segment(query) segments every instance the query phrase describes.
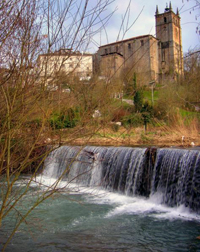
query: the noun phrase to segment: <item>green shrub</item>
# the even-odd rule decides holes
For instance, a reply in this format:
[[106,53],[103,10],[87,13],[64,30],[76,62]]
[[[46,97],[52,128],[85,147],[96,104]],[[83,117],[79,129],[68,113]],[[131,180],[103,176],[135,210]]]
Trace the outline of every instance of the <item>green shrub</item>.
[[50,122],[51,127],[55,129],[71,128],[75,127],[78,121],[78,116],[76,112],[78,111],[76,111],[71,108],[66,111],[62,111],[59,113],[54,113],[51,115]]
[[122,125],[125,127],[137,127],[143,125],[143,118],[141,113],[134,113],[134,114],[126,116],[123,118]]

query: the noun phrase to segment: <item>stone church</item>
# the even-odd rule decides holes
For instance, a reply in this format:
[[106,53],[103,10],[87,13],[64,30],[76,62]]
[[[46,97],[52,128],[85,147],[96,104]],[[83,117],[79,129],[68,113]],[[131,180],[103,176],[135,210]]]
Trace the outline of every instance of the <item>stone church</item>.
[[182,45],[181,32],[180,17],[178,9],[177,9],[176,13],[173,11],[171,1],[169,5],[167,5],[163,13],[159,13],[158,6],[156,8],[155,18],[156,26],[156,37],[149,35],[144,35],[131,38],[100,46],[95,57],[95,62],[94,67],[99,74],[108,78],[126,78],[128,76],[132,77],[135,72],[138,76],[143,84],[148,84],[154,82],[163,82],[161,81],[168,78],[177,79],[183,75],[183,60]]

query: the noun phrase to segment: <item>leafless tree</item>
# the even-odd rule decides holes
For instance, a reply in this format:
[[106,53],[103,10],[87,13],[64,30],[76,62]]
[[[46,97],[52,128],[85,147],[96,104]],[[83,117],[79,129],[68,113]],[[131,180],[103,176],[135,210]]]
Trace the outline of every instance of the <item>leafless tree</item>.
[[[95,1],[95,4],[88,0],[66,0],[62,1],[58,0],[35,0],[5,0],[0,3],[0,105],[0,168],[1,190],[0,217],[0,228],[5,217],[12,211],[17,211],[17,206],[23,199],[23,197],[29,189],[31,182],[34,178],[42,163],[50,151],[47,147],[50,143],[53,146],[60,144],[61,140],[55,133],[49,123],[49,117],[55,107],[61,103],[62,97],[53,95],[46,87],[47,71],[41,80],[41,70],[38,66],[38,55],[53,52],[63,48],[67,48],[77,51],[86,51],[92,37],[102,28],[112,15],[112,13],[107,14],[106,9],[114,0],[101,0]],[[4,246],[5,248],[20,225],[35,207],[55,192],[57,184],[62,175],[55,184],[38,197],[31,207],[27,209],[25,213],[20,213],[12,232]],[[15,185],[23,172],[28,172],[34,163],[34,171],[24,189],[16,188]],[[74,97],[68,98],[65,104],[67,108]],[[62,71],[62,62],[59,70]],[[49,63],[50,62],[46,62],[46,69]],[[71,139],[77,137],[75,134]]]

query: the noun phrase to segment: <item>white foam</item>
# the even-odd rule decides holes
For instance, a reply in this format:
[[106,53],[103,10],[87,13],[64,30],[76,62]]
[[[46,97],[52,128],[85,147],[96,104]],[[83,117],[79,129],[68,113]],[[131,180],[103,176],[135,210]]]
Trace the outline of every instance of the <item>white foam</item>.
[[167,219],[171,220],[178,219],[191,220],[195,220],[200,221],[200,216],[196,214],[190,212],[188,208],[182,206],[170,208],[162,204],[162,194],[154,194],[148,199],[140,197],[132,197],[124,195],[117,193],[107,191],[98,187],[85,187],[79,184],[73,183],[69,183],[66,181],[59,181],[57,184],[57,179],[44,176],[39,176],[36,181],[36,186],[40,185],[44,191],[47,187],[51,188],[56,185],[56,189],[60,189],[63,193],[80,194],[85,195],[85,199],[88,203],[99,204],[105,204],[112,205],[113,209],[106,214],[104,218],[111,218],[118,215],[140,215],[142,214],[151,216],[155,218],[162,219]]
[[178,207],[168,208],[166,206],[167,211],[166,212],[162,212],[160,213],[154,214],[154,217],[161,219],[175,220],[176,219],[191,220],[195,220],[199,222],[200,222],[200,216],[194,213],[191,213],[189,209],[182,205]]
[[131,214],[137,215],[141,215],[142,214],[146,216],[151,216],[155,218],[161,219],[176,220],[174,219],[195,220],[200,221],[200,216],[196,214],[190,212],[189,209],[183,206],[175,207],[171,208],[161,204],[158,204],[150,199],[134,198],[135,202],[122,204],[116,207],[108,213],[105,217],[107,218],[111,218],[117,215],[133,215]]
[[110,218],[114,217],[118,215],[140,215],[142,214],[146,216],[151,216],[155,218],[162,219],[167,219],[171,220],[178,219],[191,220],[195,220],[200,221],[200,216],[192,212],[187,208],[183,206],[175,207],[172,208],[165,205],[161,204],[162,194],[157,194],[152,196],[148,199],[140,197],[136,197],[123,195],[116,193],[108,192],[104,190],[96,190],[95,192],[96,194],[87,195],[87,201],[97,204],[108,204],[113,206],[113,209],[106,214],[105,218]]

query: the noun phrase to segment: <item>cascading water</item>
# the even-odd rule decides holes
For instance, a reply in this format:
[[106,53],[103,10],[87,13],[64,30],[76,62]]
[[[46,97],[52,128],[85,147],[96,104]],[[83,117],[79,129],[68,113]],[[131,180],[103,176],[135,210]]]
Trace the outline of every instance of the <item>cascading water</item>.
[[76,147],[62,146],[51,153],[46,160],[43,174],[50,177],[66,179],[70,182],[74,182],[86,186],[97,186],[105,188],[110,191],[116,191],[128,195],[132,195],[148,197],[152,197],[156,194],[160,194],[162,203],[172,207],[183,205],[198,213],[200,212],[200,151],[192,149],[191,150],[167,148],[139,148],[117,147]]
[[[199,227],[200,219],[200,202],[199,198],[200,190],[200,151],[196,149],[187,150],[168,148],[137,148],[115,147],[75,147],[63,146],[51,152],[45,161],[43,174],[37,176],[31,183],[28,191],[5,218],[0,229],[0,251],[15,227],[19,216],[23,217],[25,212],[31,210],[34,203],[38,204],[38,201],[47,195],[51,196],[35,208],[16,232],[11,242],[5,250],[7,252],[27,251],[32,252],[39,251],[44,252],[48,251],[87,252],[91,251],[100,252],[122,251],[139,252],[153,251],[166,252],[177,252],[200,251],[200,231]],[[19,179],[13,190],[14,196],[24,191],[31,179],[28,175]]]

